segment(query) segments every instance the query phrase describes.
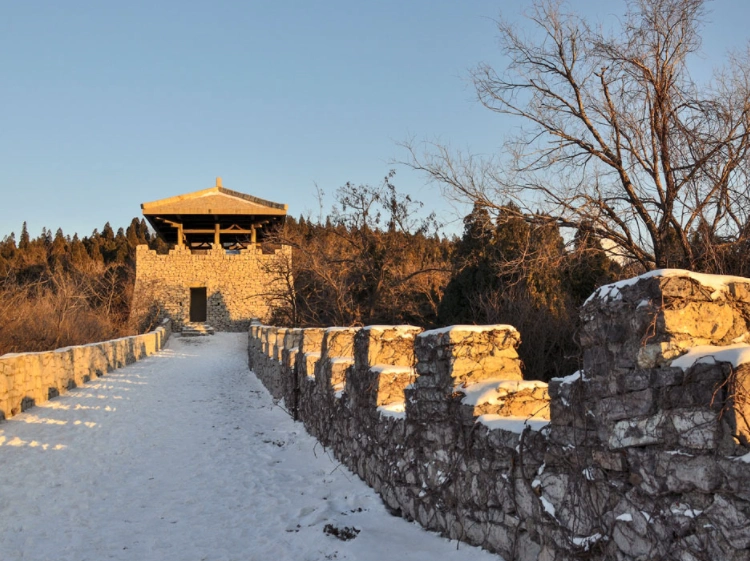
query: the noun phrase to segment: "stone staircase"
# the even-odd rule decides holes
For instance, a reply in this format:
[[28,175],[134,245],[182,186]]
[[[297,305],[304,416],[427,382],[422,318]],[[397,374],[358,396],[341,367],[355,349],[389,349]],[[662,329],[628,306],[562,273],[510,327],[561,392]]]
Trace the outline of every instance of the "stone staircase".
[[215,331],[213,327],[212,327],[206,323],[188,323],[183,326],[181,333],[182,337],[190,337],[199,336],[214,335]]

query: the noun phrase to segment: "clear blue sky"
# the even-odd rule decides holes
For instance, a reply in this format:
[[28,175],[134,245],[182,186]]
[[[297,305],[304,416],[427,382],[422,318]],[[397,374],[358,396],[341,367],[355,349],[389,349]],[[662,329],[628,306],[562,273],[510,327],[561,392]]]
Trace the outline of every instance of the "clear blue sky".
[[[530,2],[501,0],[273,1],[59,1],[3,1],[0,36],[0,236],[19,231],[25,219],[33,237],[44,227],[88,234],[109,220],[116,229],[140,214],[140,203],[213,186],[215,176],[222,176],[224,186],[289,205],[292,216],[317,210],[315,184],[330,195],[345,182],[377,184],[392,166],[389,162],[405,156],[396,143],[412,136],[418,140],[440,140],[477,153],[497,152],[511,123],[478,106],[467,79],[468,69],[483,61],[502,66],[492,19],[502,11],[512,17]],[[720,63],[726,48],[747,43],[750,3],[738,0],[717,0],[709,5],[712,12],[704,34],[705,67]],[[450,220],[452,212],[435,187],[414,171],[397,167],[396,185]],[[571,0],[572,8],[593,18],[606,19],[623,12],[623,1]]]

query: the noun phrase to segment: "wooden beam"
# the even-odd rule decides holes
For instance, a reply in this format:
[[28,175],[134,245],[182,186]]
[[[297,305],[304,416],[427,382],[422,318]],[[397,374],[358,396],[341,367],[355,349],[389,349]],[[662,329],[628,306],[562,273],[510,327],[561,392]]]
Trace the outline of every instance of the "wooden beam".
[[214,234],[214,243],[215,247],[220,247],[220,225],[217,221],[217,223],[215,223]]
[[[186,234],[215,234],[217,231],[216,229],[196,229],[186,228],[182,231]],[[252,230],[250,229],[236,229],[232,230],[226,229],[219,229],[218,232],[221,234],[251,234]]]

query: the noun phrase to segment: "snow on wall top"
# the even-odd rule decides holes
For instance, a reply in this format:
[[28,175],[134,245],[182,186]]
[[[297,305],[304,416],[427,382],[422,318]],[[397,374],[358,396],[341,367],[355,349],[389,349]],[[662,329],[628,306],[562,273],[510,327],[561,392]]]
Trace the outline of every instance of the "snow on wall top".
[[405,402],[394,402],[389,404],[378,406],[377,409],[380,414],[385,417],[390,417],[400,419],[406,419]]
[[410,374],[415,373],[414,367],[406,366],[398,366],[378,364],[370,367],[370,371],[374,373],[383,374]]
[[528,427],[533,431],[539,431],[549,425],[549,420],[535,419],[527,417],[507,417],[494,414],[485,414],[478,417],[475,422],[480,423],[486,426],[491,430],[499,429],[514,433],[521,434]]
[[457,390],[465,394],[462,403],[473,406],[485,404],[496,404],[501,401],[510,394],[528,389],[532,390],[536,388],[546,388],[549,384],[539,381],[520,381],[501,379],[496,379],[492,380],[488,380],[462,387],[458,387]]
[[702,363],[711,364],[721,362],[731,363],[735,369],[741,364],[750,363],[750,345],[743,343],[722,346],[703,345],[690,348],[687,353],[675,359],[671,362],[671,366],[676,367],[681,367],[684,371],[695,364]]
[[700,273],[679,269],[658,269],[643,274],[639,276],[608,284],[598,288],[584,303],[584,305],[597,298],[606,301],[611,299],[616,300],[620,298],[620,289],[625,287],[634,285],[641,280],[656,277],[686,277],[697,281],[702,285],[713,289],[712,299],[718,298],[726,289],[729,284],[734,283],[746,283],[750,284],[750,279],[742,277],[723,275],[717,275]]
[[407,335],[411,335],[422,329],[419,327],[408,325],[370,325],[362,328],[363,331],[389,331],[394,330],[400,334]]
[[517,331],[514,326],[505,324],[497,324],[495,325],[454,325],[445,327],[422,332],[418,337],[423,337],[443,334],[455,331],[465,331],[477,333],[500,330],[511,331]]

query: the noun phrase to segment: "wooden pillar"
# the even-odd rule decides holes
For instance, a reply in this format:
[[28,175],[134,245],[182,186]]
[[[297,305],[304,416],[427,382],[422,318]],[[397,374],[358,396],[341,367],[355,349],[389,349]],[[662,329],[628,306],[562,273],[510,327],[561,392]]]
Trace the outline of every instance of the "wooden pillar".
[[183,226],[182,224],[178,224],[177,229],[178,227],[177,240],[177,245],[179,248],[183,248]]
[[257,243],[256,231],[256,227],[252,225],[251,230],[251,243],[253,244]]
[[221,247],[220,242],[220,225],[219,223],[215,223],[214,236],[214,247],[218,248]]

